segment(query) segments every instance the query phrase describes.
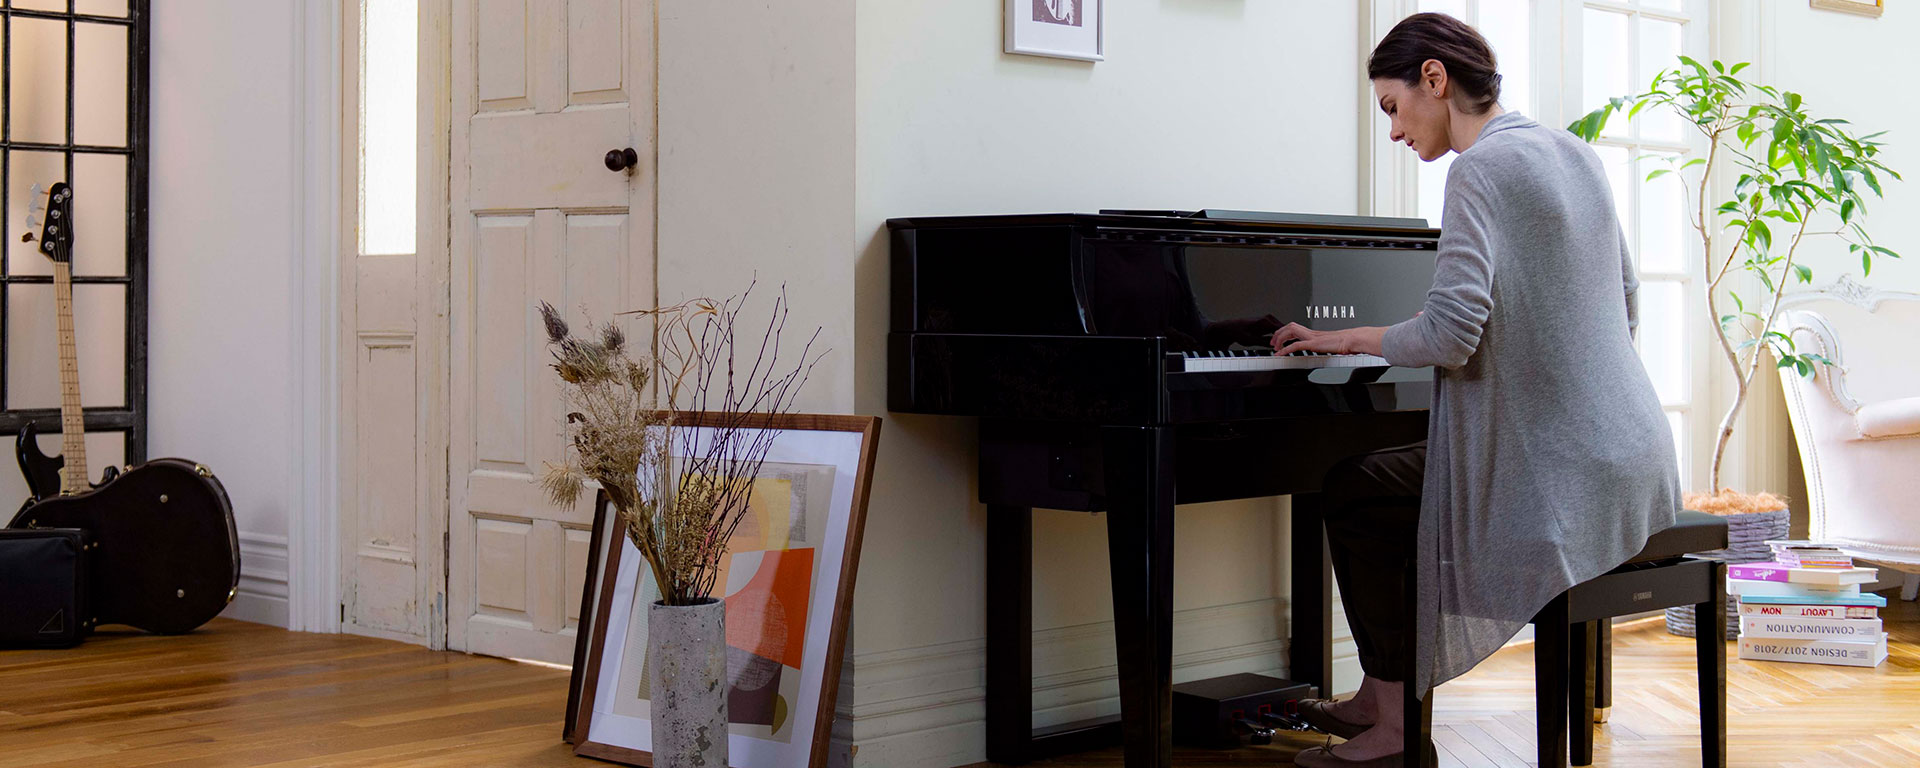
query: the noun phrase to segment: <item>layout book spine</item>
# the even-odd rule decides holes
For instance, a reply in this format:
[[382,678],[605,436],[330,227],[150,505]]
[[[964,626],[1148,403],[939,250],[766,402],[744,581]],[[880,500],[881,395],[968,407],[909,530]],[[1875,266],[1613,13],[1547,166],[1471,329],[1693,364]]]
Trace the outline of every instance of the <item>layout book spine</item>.
[[1886,597],[1869,592],[1854,594],[1821,593],[1798,595],[1766,595],[1752,594],[1740,596],[1740,603],[1782,605],[1832,605],[1878,607],[1886,607]]
[[1887,657],[1885,633],[1873,642],[1766,638],[1742,636],[1739,640],[1739,659],[1828,664],[1865,667],[1875,667]]
[[1773,604],[1753,603],[1742,600],[1739,604],[1739,613],[1743,616],[1762,616],[1791,619],[1796,618],[1850,619],[1877,619],[1877,608],[1869,606]]
[[1819,639],[1862,641],[1873,642],[1881,636],[1883,627],[1880,619],[1849,619],[1785,618],[1766,616],[1742,615],[1741,620],[1741,637]]

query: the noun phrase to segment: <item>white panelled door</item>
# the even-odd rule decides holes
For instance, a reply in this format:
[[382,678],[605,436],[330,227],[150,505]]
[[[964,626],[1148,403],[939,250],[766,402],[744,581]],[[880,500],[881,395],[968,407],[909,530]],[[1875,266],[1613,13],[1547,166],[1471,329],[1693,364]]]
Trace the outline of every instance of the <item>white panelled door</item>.
[[[592,517],[591,494],[569,509],[550,505],[536,483],[544,463],[562,461],[562,405],[535,305],[548,300],[576,323],[608,320],[618,311],[652,306],[654,298],[654,6],[648,0],[456,0],[453,15],[451,187],[451,409],[448,645],[469,652],[564,663],[570,659]],[[609,150],[635,148],[639,166],[626,171],[610,171],[604,160]]]

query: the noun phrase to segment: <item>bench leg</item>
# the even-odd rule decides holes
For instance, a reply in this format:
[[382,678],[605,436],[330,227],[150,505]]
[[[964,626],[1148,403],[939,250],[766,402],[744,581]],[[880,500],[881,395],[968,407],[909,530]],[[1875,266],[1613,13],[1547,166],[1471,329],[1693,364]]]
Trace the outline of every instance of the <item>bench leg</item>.
[[1597,659],[1597,620],[1573,625],[1570,629],[1568,690],[1570,747],[1570,763],[1575,766],[1588,766],[1593,764],[1595,720],[1595,667]]
[[1543,608],[1535,618],[1536,707],[1538,760],[1538,768],[1565,768],[1568,764],[1568,693],[1566,684],[1569,666],[1569,629],[1566,597],[1563,593]]
[[1702,743],[1702,763],[1705,768],[1727,768],[1726,691],[1726,597],[1725,586],[1727,567],[1724,562],[1713,562],[1712,567],[1710,599],[1696,605],[1695,617],[1700,699],[1700,723]]

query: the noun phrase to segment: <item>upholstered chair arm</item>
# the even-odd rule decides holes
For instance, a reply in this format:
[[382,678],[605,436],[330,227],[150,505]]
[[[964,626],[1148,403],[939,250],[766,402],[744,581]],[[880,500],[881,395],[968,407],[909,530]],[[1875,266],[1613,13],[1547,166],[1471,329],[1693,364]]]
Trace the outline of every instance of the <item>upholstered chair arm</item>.
[[1862,405],[1854,414],[1857,427],[1861,436],[1867,438],[1920,437],[1920,397],[1910,397]]

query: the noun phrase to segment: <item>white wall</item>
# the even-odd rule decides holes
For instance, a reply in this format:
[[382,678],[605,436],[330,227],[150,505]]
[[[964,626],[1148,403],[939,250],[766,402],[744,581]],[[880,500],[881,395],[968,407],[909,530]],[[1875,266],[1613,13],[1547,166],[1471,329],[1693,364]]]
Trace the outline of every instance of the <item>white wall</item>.
[[1814,287],[1821,287],[1844,273],[1877,288],[1920,292],[1920,130],[1920,103],[1897,96],[1888,79],[1915,63],[1912,41],[1920,26],[1920,10],[1911,3],[1887,3],[1883,17],[1874,18],[1811,8],[1807,2],[1763,2],[1761,65],[1768,84],[1803,94],[1807,109],[1823,116],[1852,120],[1851,128],[1861,135],[1884,130],[1886,146],[1880,159],[1908,179],[1900,183],[1883,177],[1886,199],[1870,202],[1867,224],[1878,243],[1906,255],[1900,259],[1876,259],[1872,273],[1863,280],[1858,258],[1849,255],[1844,244],[1833,237],[1808,241],[1807,263],[1815,270]]
[[[1002,3],[906,3],[859,0],[857,12],[857,170],[853,232],[855,255],[856,412],[884,414],[888,276],[885,218],[901,216],[1151,208],[1221,207],[1349,214],[1357,212],[1361,58],[1358,5],[1177,0],[1107,3],[1106,61],[1093,64],[1002,53]],[[868,517],[854,628],[853,738],[863,765],[956,765],[984,759],[983,746],[984,511],[975,501],[973,421],[888,414]],[[1176,559],[1176,680],[1239,671],[1271,671],[1283,664],[1283,504],[1261,501],[1181,507]],[[1035,515],[1035,670],[1042,724],[1115,711],[1104,516],[1038,510]]]
[[723,299],[744,291],[757,274],[759,282],[744,318],[764,318],[784,282],[791,305],[782,362],[793,361],[815,327],[822,329],[816,348],[829,350],[800,394],[799,411],[844,412],[854,410],[852,376],[859,354],[852,335],[854,290],[847,223],[852,217],[854,178],[853,137],[854,24],[852,0],[765,4],[745,11],[740,4],[689,0],[661,0],[659,11],[659,120],[658,287],[663,305],[701,296]]
[[286,625],[286,539],[296,508],[298,436],[294,373],[298,357],[296,259],[299,148],[295,144],[295,5],[234,0],[170,0],[153,4],[151,71],[149,394],[151,456],[184,456],[212,467],[230,495],[242,541],[243,577],[240,596],[226,615]]

